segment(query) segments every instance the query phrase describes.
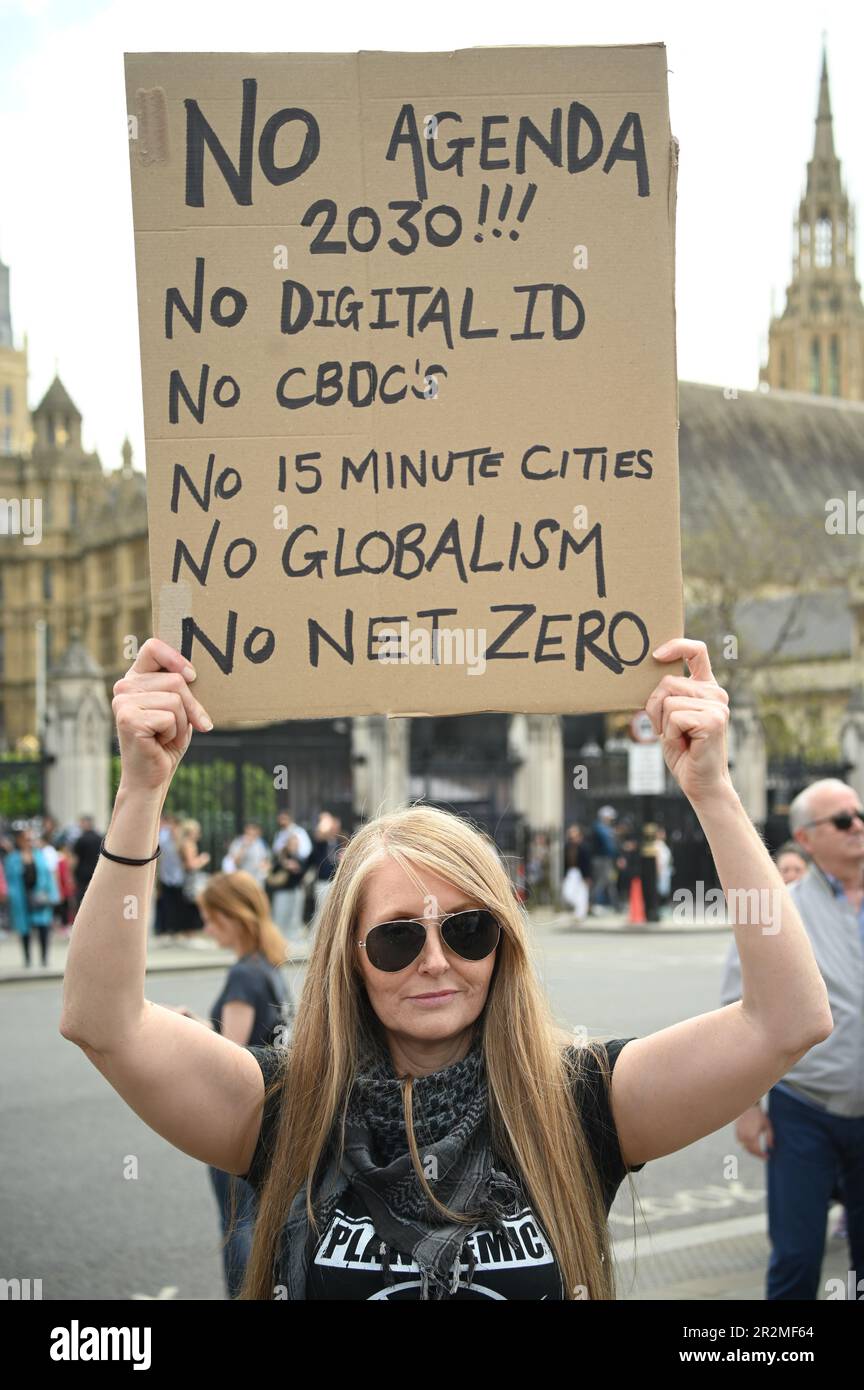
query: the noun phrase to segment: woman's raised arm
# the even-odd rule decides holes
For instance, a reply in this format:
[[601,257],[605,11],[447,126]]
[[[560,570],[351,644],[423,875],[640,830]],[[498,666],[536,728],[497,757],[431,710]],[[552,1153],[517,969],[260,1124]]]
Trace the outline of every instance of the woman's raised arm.
[[[136,866],[114,862],[102,855],[76,915],[65,972],[60,1034],[76,1044],[145,1123],[183,1151],[227,1172],[244,1173],[248,1168],[258,1135],[264,1091],[261,1069],[245,1048],[144,997],[147,931],[156,860]],[[147,859],[157,848],[161,812],[175,771],[195,729],[207,731],[213,724],[188,687],[195,673],[180,653],[156,638],[144,643],[129,673],[115,684],[113,705],[121,749],[121,778],[104,844],[107,851],[122,858]]]
[[691,677],[664,676],[645,705],[656,731],[662,735],[666,762],[693,806],[709,844],[726,899],[741,961],[743,997],[733,1005],[685,1020],[628,1044],[621,1052],[612,1075],[611,1102],[622,1154],[630,1166],[674,1152],[736,1119],[812,1047],[834,1030],[828,995],[802,921],[773,861],[733,787],[727,764],[725,740],[729,698],[713,677],[705,644],[680,637],[655,651],[660,660],[688,659]]

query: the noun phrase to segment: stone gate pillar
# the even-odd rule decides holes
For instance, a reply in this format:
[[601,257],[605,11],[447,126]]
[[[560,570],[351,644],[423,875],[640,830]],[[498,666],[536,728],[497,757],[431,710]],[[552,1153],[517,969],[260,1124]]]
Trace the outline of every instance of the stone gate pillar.
[[764,730],[752,692],[747,689],[737,690],[730,702],[731,716],[727,728],[728,756],[732,780],[744,807],[754,824],[764,826],[767,814],[767,760]]
[[407,803],[409,790],[411,720],[405,717],[357,716],[352,719],[352,765],[355,814],[364,820],[397,809]]
[[96,830],[105,831],[110,815],[110,765],[113,722],[111,707],[105,689],[103,670],[89,654],[77,630],[72,630],[69,644],[59,662],[47,672],[45,752],[56,759],[47,768],[46,782],[47,808],[61,826],[76,821],[81,814],[93,815]]
[[513,776],[513,806],[532,830],[541,830],[549,834],[550,854],[550,879],[554,893],[558,894],[563,876],[564,793],[563,726],[560,715],[516,714],[511,717],[508,733],[508,745],[511,755],[521,761]]

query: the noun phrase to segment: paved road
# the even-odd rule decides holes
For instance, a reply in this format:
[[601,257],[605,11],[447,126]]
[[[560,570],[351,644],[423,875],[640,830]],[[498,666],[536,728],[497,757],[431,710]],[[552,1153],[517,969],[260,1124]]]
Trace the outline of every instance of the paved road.
[[[43,1297],[222,1299],[216,1206],[202,1165],[168,1146],[132,1113],[80,1053],[57,1033],[61,987],[56,979],[5,983],[0,990],[0,1102],[4,1119],[2,1196],[0,1200],[0,1275],[43,1279]],[[763,1166],[739,1150],[730,1126],[683,1151],[651,1163],[635,1178],[637,1259],[633,1262],[634,1210],[626,1183],[610,1215],[619,1267],[619,1298],[761,1298],[765,1255]],[[716,1006],[726,938],[716,932],[675,936],[617,936],[546,925],[536,930],[538,964],[560,1021],[595,1036],[640,1036]],[[147,996],[161,1003],[181,1003],[205,1013],[219,991],[221,968],[207,968],[203,959],[200,967],[150,975]],[[847,1262],[845,1244],[829,1243],[825,1274],[843,1274]],[[292,967],[299,991],[304,967]],[[124,1176],[136,1162],[137,1178]]]

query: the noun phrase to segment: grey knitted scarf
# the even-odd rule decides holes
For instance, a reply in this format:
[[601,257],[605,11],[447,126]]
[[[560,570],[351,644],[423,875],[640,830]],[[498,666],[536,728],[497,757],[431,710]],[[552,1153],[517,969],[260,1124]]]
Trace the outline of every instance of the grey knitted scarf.
[[[471,1284],[475,1261],[470,1249],[464,1262],[461,1252],[468,1237],[479,1228],[495,1227],[510,1244],[516,1244],[503,1222],[506,1216],[515,1214],[524,1195],[518,1183],[494,1166],[490,1144],[487,1083],[480,1032],[463,1060],[413,1082],[413,1124],[424,1173],[437,1198],[453,1210],[474,1215],[473,1223],[449,1222],[428,1202],[411,1160],[404,1120],[401,1082],[395,1074],[389,1052],[380,1042],[367,1044],[351,1090],[346,1118],[345,1150],[340,1162],[331,1144],[322,1181],[317,1186],[315,1209],[320,1231],[324,1231],[348,1185],[365,1203],[380,1243],[381,1264],[390,1283],[398,1277],[389,1269],[392,1249],[413,1258],[421,1271],[421,1300],[453,1297],[461,1282]],[[287,1298],[306,1299],[305,1284],[314,1235],[306,1223],[305,1188],[295,1197],[283,1235],[282,1265],[287,1281]]]

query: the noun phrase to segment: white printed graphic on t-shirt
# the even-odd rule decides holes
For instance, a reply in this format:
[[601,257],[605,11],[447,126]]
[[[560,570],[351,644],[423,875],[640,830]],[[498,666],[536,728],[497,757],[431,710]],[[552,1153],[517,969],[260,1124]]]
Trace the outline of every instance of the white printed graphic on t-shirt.
[[[534,1268],[553,1263],[553,1256],[530,1208],[524,1207],[514,1219],[503,1221],[504,1227],[515,1240],[515,1249],[499,1230],[479,1229],[466,1238],[463,1248],[463,1257],[469,1249],[474,1255],[476,1272]],[[367,1272],[383,1271],[380,1254],[381,1242],[369,1217],[353,1218],[337,1212],[320,1243],[314,1259],[316,1265],[334,1269]],[[395,1250],[389,1249],[389,1266],[397,1273],[419,1272],[418,1266],[409,1255]],[[460,1268],[467,1274],[469,1266],[466,1257]]]

